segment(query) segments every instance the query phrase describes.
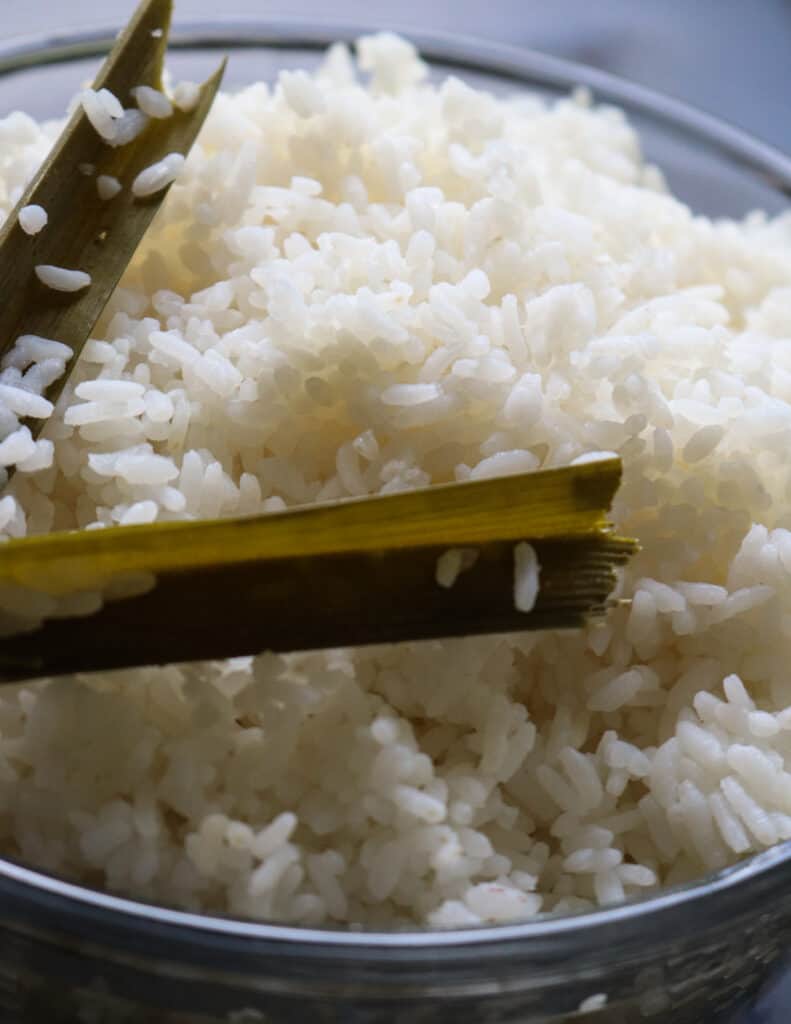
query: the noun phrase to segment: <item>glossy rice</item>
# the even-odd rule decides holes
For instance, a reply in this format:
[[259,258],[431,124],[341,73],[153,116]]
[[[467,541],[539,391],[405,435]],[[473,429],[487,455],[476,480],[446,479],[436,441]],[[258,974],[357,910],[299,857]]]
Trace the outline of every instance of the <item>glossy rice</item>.
[[[551,103],[530,95],[498,99],[452,78],[433,84],[409,43],[385,33],[359,41],[356,59],[336,45],[315,74],[295,71],[220,98],[38,441],[19,423],[20,402],[33,401],[62,355],[43,339],[28,340],[4,365],[0,382],[0,464],[18,469],[0,498],[0,536],[269,511],[315,502],[569,464],[618,453],[626,470],[613,512],[617,527],[643,544],[619,586],[622,603],[606,618],[577,633],[532,633],[254,658],[40,682],[0,692],[0,846],[11,857],[110,890],[178,906],[303,924],[452,927],[594,908],[705,874],[791,836],[791,217],[712,221],[696,216],[668,191],[623,115],[580,94]],[[15,113],[0,123],[0,205],[7,216],[50,146],[56,130]],[[98,130],[117,141],[119,113],[107,96],[82,94]],[[529,603],[537,567],[523,563],[521,599]],[[443,581],[462,570],[452,555]]]

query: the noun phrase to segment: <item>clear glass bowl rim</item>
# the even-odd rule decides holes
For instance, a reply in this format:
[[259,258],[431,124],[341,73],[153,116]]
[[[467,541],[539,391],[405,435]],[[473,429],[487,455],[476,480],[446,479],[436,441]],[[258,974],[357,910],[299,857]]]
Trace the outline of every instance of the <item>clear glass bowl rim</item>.
[[[523,923],[442,931],[406,930],[387,932],[303,928],[191,913],[149,904],[90,889],[0,858],[0,890],[48,912],[49,919],[67,921],[79,933],[81,921],[135,933],[142,927],[153,927],[160,939],[189,940],[189,936],[243,941],[265,946],[268,955],[296,948],[320,960],[350,953],[361,962],[387,953],[389,959],[414,962],[431,949],[447,960],[470,955],[498,958],[505,950],[563,948],[567,955],[598,949],[615,927],[620,941],[655,942],[658,948],[672,935],[688,928],[691,915],[701,930],[754,914],[788,889],[791,881],[791,842],[783,843],[695,882],[660,890],[657,894],[596,911],[545,917]],[[534,85],[562,91],[585,85],[599,102],[611,103],[648,117],[666,128],[698,139],[760,177],[783,196],[791,198],[791,157],[746,132],[688,104],[603,71],[537,51],[464,36],[405,28],[394,28],[412,40],[427,59],[446,68],[479,72],[522,86]],[[272,49],[317,51],[336,41],[348,41],[377,30],[377,26],[319,19],[238,17],[174,24],[168,45],[174,50]],[[18,71],[106,54],[119,25],[84,31],[61,31],[0,41],[0,77]]]

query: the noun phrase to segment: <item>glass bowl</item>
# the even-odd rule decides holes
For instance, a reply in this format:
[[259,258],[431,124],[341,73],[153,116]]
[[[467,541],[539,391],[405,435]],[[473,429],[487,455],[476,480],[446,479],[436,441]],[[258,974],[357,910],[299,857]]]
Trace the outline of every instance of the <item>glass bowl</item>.
[[[697,884],[665,890],[653,897],[593,913],[539,919],[530,923],[446,932],[377,933],[304,929],[192,915],[92,891],[7,861],[0,861],[0,1016],[7,1021],[232,1022],[382,1024],[468,1021],[472,1024],[532,1024],[577,1019],[618,1022],[656,1021],[689,1024],[722,1020],[758,990],[791,943],[791,845],[764,852]],[[578,85],[589,86],[597,99],[623,107],[641,134],[646,155],[663,169],[674,192],[701,214],[739,217],[759,207],[773,214],[787,208],[791,191],[791,159],[741,132],[687,106],[601,72],[528,51],[479,41],[412,34],[438,76],[451,73],[498,93],[527,89],[554,97]],[[330,41],[355,38],[365,29],[350,25],[236,20],[176,29],[169,64],[176,78],[202,78],[214,67],[219,50],[231,56],[225,88],[274,77],[280,69],[314,65]],[[38,118],[61,117],[67,99],[94,71],[115,30],[0,44],[0,116],[19,108]]]

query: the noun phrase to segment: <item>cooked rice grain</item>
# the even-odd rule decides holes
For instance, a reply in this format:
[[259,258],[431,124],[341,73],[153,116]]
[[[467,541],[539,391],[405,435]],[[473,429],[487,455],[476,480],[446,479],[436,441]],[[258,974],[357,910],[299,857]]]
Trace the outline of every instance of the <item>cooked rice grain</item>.
[[91,284],[91,276],[83,271],[73,270],[46,264],[37,264],[34,269],[36,276],[41,283],[47,287],[57,291],[68,292],[74,292],[82,290]]
[[44,208],[36,204],[30,204],[22,208],[19,213],[19,223],[23,231],[29,235],[37,235],[46,225],[48,220],[48,216]]

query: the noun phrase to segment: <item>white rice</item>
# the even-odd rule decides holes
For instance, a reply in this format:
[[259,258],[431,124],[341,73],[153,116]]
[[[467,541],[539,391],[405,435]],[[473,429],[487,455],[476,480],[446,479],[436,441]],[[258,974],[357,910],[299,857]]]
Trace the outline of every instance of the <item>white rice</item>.
[[25,233],[29,235],[36,235],[46,226],[48,218],[46,211],[40,205],[34,204],[30,204],[21,209],[18,216],[20,226]]
[[132,193],[137,197],[146,197],[157,193],[174,181],[184,166],[184,156],[178,153],[170,153],[161,160],[145,168],[137,175],[132,184]]
[[584,999],[579,1005],[577,1013],[584,1014],[594,1013],[604,1008],[609,1000],[605,993],[596,993]]
[[176,84],[171,91],[171,98],[175,107],[185,113],[192,111],[197,105],[200,98],[200,86],[196,83],[189,81],[183,81]]
[[[110,889],[185,907],[309,924],[454,927],[590,908],[695,877],[791,835],[791,515],[789,509],[791,410],[791,216],[715,222],[693,215],[642,161],[635,133],[618,112],[570,100],[498,99],[451,79],[432,85],[408,42],[380,34],[359,47],[371,84],[361,86],[346,48],[334,46],[320,71],[219,96],[199,139],[80,360],[40,442],[0,399],[0,463],[18,470],[0,499],[0,538],[134,522],[252,513],[620,454],[625,477],[613,511],[618,530],[639,536],[643,548],[623,574],[617,609],[579,633],[512,635],[177,666],[26,685],[0,692],[0,843],[9,856]],[[0,210],[9,214],[53,141],[53,129],[16,114],[0,122]],[[0,370],[13,404],[33,400],[69,354],[45,339],[21,339]],[[111,124],[118,108],[96,98],[86,102]],[[103,595],[76,596],[71,610],[85,614]],[[28,627],[47,608],[24,594]]]
[[[53,340],[31,335],[19,336],[0,362],[0,450],[3,464],[0,468],[0,488],[6,483],[6,468],[13,466],[31,472],[52,466],[54,449],[51,441],[38,441],[30,448],[30,431],[19,423],[21,418],[43,419],[53,415],[53,406],[43,395],[47,388],[64,374],[66,365],[72,354],[70,347]],[[15,506],[14,515],[3,517],[4,525],[15,536],[25,522],[20,509]]]
[[539,585],[540,567],[535,550],[529,543],[520,543],[514,547],[514,604],[518,611],[529,612],[533,610],[539,591]]
[[83,271],[73,270],[46,264],[37,264],[34,269],[36,276],[42,284],[54,290],[65,292],[77,292],[91,285],[91,276]]
[[3,357],[0,367],[4,370],[10,367],[20,370],[25,370],[31,364],[54,360],[66,361],[71,358],[72,350],[66,345],[54,340],[32,335],[23,335],[18,338],[13,346]]
[[140,110],[148,116],[157,119],[169,118],[173,112],[173,105],[170,99],[163,93],[149,86],[142,85],[135,88],[132,92]]
[[462,572],[472,567],[477,560],[479,553],[477,549],[471,548],[452,548],[445,552],[438,558],[435,575],[437,583],[445,589],[452,587]]
[[15,387],[0,383],[0,400],[5,406],[18,416],[24,417],[43,418],[50,416],[53,410],[52,404],[42,397],[22,387]]
[[104,141],[113,144],[116,134],[116,121],[123,116],[123,108],[118,100],[109,90],[103,89],[97,91],[92,89],[86,89],[77,97],[84,113],[97,133]]
[[34,454],[35,449],[30,430],[24,425],[8,435],[0,444],[0,467],[5,467],[22,462]]
[[148,124],[148,116],[142,111],[134,108],[125,110],[122,115],[115,124],[115,131],[111,144],[115,147],[125,145],[134,140]]
[[107,201],[113,198],[121,191],[122,187],[120,182],[116,177],[109,175],[99,175],[96,180],[97,194],[101,200]]

